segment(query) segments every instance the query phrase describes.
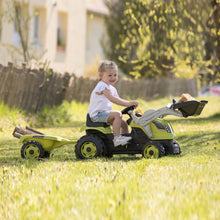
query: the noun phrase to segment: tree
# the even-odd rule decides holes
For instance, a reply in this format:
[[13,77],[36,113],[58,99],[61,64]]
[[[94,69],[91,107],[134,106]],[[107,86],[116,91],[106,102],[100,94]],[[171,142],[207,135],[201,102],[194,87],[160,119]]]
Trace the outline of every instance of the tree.
[[[136,1],[121,1],[113,4],[114,8],[110,3],[108,6],[110,10],[110,15],[108,20],[106,20],[111,44],[112,51],[110,51],[110,58],[116,59],[123,71],[128,72],[135,77],[155,77],[164,75],[169,76],[173,76],[174,60],[174,56],[177,52],[175,46],[177,40],[178,22],[177,13],[175,7],[175,1],[170,0],[166,1],[153,1],[140,0]],[[112,16],[112,13],[117,14],[118,10],[122,14],[120,23],[117,16]],[[118,24],[119,33],[113,34],[114,38],[111,38],[112,34],[111,33],[115,31],[114,27]],[[115,11],[115,6],[120,9]]]
[[211,66],[210,64],[211,74],[212,72],[211,77],[212,82],[220,83],[220,1],[216,0],[209,0],[212,7],[212,12],[207,23],[207,28],[210,30],[206,32],[207,41],[207,53],[206,60],[211,60],[212,62]]
[[[207,37],[209,33],[207,23],[210,19],[216,24],[219,19],[213,20],[213,14],[217,13],[216,11],[219,6],[219,1],[211,0],[215,2],[215,6],[204,0],[198,0],[194,1],[188,0],[138,0],[136,1],[126,0],[114,1],[107,4],[111,15],[106,20],[107,29],[109,36],[109,47],[105,47],[106,55],[117,62],[124,73],[128,73],[135,77],[152,77],[165,76],[172,77],[175,72],[179,74],[182,67],[196,71],[202,68],[208,68],[210,63],[210,59],[206,60],[205,57],[207,53],[207,46],[211,41]],[[218,30],[217,26],[214,26],[215,37],[217,37]],[[212,50],[215,48],[208,48]]]

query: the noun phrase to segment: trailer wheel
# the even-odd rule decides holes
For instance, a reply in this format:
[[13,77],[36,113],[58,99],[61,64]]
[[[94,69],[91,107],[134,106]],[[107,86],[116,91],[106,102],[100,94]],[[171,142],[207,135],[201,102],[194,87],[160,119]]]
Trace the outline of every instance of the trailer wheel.
[[104,147],[104,142],[98,137],[94,135],[86,135],[82,137],[81,137],[77,142],[75,146],[75,154],[78,159],[89,159],[97,157],[102,155],[102,154]]
[[35,141],[26,141],[28,142],[24,143],[21,149],[21,157],[24,158],[42,158],[44,157],[44,153],[45,153],[43,148],[41,144],[39,142]]
[[145,145],[142,149],[142,156],[147,159],[156,159],[164,155],[165,154],[165,150],[162,144],[158,143],[149,143]]

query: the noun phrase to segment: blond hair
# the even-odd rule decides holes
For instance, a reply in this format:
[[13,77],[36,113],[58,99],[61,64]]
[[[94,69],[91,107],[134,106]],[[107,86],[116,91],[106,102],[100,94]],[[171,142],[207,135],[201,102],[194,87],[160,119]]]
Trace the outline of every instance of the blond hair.
[[98,72],[102,74],[108,69],[113,69],[117,71],[118,71],[118,68],[115,62],[107,60],[103,61],[101,61],[99,66],[98,68]]

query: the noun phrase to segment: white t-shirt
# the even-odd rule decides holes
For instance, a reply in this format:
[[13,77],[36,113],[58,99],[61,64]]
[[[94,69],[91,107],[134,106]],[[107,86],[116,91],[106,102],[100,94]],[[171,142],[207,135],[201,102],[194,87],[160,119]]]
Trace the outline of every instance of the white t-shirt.
[[[102,81],[100,81],[96,86],[92,92],[90,97],[89,112],[90,117],[94,117],[98,112],[107,111],[111,111],[113,103],[107,99],[103,93],[102,93],[105,89],[106,88],[111,91],[112,95],[118,97],[119,97],[117,92],[116,88],[110,85],[109,85]],[[100,94],[101,93],[103,94]]]

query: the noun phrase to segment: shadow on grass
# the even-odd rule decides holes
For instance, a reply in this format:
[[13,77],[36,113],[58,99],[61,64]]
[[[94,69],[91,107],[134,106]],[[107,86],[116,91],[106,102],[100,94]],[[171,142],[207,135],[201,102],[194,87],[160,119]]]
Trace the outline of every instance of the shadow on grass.
[[200,132],[198,131],[197,133],[190,135],[183,135],[178,137],[177,139],[180,144],[181,148],[182,146],[183,153],[187,153],[186,154],[189,152],[197,154],[204,154],[211,155],[216,154],[216,153],[220,155],[220,132]]
[[59,164],[64,163],[88,163],[88,164],[96,162],[104,163],[105,162],[116,162],[123,161],[121,162],[137,161],[142,159],[142,157],[140,156],[128,156],[118,157],[116,156],[112,158],[97,158],[85,160],[76,159],[73,155],[72,157],[69,156],[65,157],[61,155],[58,155],[54,156],[49,157],[51,158],[43,159],[25,159],[21,158],[13,157],[2,158],[0,162],[0,167],[5,167],[15,166],[19,167],[20,166],[24,166],[28,168],[35,168],[39,165],[43,163],[54,163],[52,162],[61,163]]
[[16,166],[20,164],[22,164],[22,159],[20,155],[20,152],[21,146],[18,139],[13,138],[2,138],[4,139],[0,139],[0,167],[9,166]]
[[64,145],[63,147],[56,149],[55,150],[51,152],[51,156],[49,158],[31,159],[25,159],[21,158],[20,149],[20,147],[16,147],[0,148],[1,155],[0,158],[0,167],[9,166],[21,166],[23,165],[29,168],[33,168],[37,166],[42,163],[51,163],[55,162],[62,163],[92,163],[95,161],[103,162],[114,161],[116,162],[121,161],[126,162],[133,161],[137,161],[141,159],[143,159],[142,158],[141,154],[137,155],[115,155],[111,158],[108,158],[104,157],[85,160],[81,159],[76,159],[73,147],[68,145]]

